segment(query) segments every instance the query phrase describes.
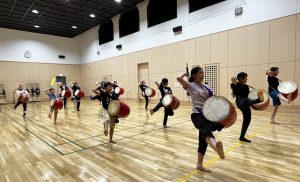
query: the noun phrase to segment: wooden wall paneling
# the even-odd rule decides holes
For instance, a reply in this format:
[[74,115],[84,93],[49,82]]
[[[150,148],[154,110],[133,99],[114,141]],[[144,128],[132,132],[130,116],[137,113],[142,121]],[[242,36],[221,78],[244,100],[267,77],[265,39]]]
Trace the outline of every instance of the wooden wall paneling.
[[195,52],[196,48],[196,43],[195,39],[191,39],[189,40],[183,41],[182,45],[183,47],[183,61],[184,63],[188,63],[188,64],[190,68],[194,65],[196,64],[196,56]]
[[171,44],[168,46],[170,46],[171,64],[171,72],[184,72],[185,70],[185,62],[187,62],[187,60],[184,60],[183,57],[183,44],[182,42],[178,42],[178,43]]
[[6,74],[7,81],[14,81],[18,82],[19,80],[18,64],[15,62],[5,62],[6,66],[6,69],[10,71],[7,71]]
[[160,69],[160,72],[168,72],[168,73],[172,72],[172,67],[173,61],[171,55],[171,45],[165,45],[160,47],[160,61],[159,65]]
[[[300,61],[296,61],[295,64],[295,79],[292,81],[295,81],[298,86],[298,89],[299,91],[300,83],[300,75],[299,77],[300,73]],[[298,96],[296,100],[293,101],[293,105],[298,106],[300,106],[300,93],[298,90]]]
[[252,86],[253,87],[258,89],[262,89],[268,92],[268,83],[266,79],[265,70],[265,68],[269,65],[265,64],[262,64],[258,65],[248,65],[247,68],[248,79],[247,84]]
[[211,35],[211,62],[214,63],[219,63],[220,65],[220,67],[226,67],[228,66],[227,51],[228,53],[227,38],[227,31],[223,32],[217,33]]
[[0,82],[6,82],[7,80],[7,73],[6,62],[4,62],[0,61]]
[[209,34],[208,36],[204,36],[196,38],[195,37],[196,45],[195,52],[196,58],[196,62],[200,64],[200,65],[209,64],[211,63],[211,45],[210,41],[211,37]]
[[269,57],[269,40],[270,32],[269,25],[270,25],[269,21],[265,22],[247,26],[247,41],[246,39],[247,45],[247,65],[259,64],[263,64],[268,63]]
[[246,65],[246,27],[243,27],[234,29],[228,31],[228,66],[241,66]]
[[229,97],[227,96],[231,94],[228,94],[228,89],[230,89],[229,85],[228,76],[228,69],[226,68],[219,68],[219,94],[220,96]]
[[296,27],[296,16],[294,15],[295,16],[290,16],[270,21],[270,58],[269,63],[293,61],[295,60],[295,55]]
[[21,82],[27,82],[25,83],[29,82],[30,78],[29,80],[29,75],[30,67],[29,63],[22,63],[18,62],[17,65],[18,65],[18,69],[19,75],[18,73],[19,77],[18,80]]
[[296,18],[296,60],[299,61],[300,59],[300,14],[298,14]]
[[40,63],[28,63],[29,67],[29,80],[30,82],[34,82],[38,83],[40,80],[40,76],[39,78],[40,73],[39,68]]
[[49,81],[50,75],[49,77],[48,64],[39,64],[39,78],[41,82],[44,81]]
[[161,66],[162,62],[161,64],[160,55],[160,47],[156,47],[158,48],[154,48],[150,49],[151,59],[150,57],[149,66],[149,72],[155,74],[163,72],[164,70]]
[[48,64],[49,79],[49,83],[51,81],[54,76],[54,78],[59,75],[58,69],[58,65],[56,64]]

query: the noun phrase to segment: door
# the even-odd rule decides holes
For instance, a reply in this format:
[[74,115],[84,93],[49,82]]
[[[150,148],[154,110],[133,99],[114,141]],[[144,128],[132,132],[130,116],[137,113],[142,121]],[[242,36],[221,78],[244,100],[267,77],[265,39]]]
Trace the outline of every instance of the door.
[[[148,62],[144,63],[141,63],[137,65],[138,69],[138,81],[139,85],[142,81],[145,81],[146,85],[149,85],[149,66]],[[141,96],[141,91],[139,87],[138,88],[138,100],[140,101],[145,99]]]

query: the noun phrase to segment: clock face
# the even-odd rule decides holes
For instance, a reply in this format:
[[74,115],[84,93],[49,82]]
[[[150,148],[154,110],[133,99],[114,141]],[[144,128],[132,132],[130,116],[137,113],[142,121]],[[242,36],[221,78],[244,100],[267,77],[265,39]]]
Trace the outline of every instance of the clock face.
[[29,51],[25,51],[24,56],[26,58],[31,58],[31,52]]

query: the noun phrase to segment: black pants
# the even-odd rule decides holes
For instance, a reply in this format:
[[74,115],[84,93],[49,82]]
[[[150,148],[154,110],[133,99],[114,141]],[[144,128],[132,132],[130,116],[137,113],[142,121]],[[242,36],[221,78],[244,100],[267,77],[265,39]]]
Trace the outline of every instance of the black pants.
[[19,101],[14,105],[14,109],[15,109],[21,104],[23,104],[23,112],[26,112],[27,108],[27,103],[26,103]]
[[256,104],[262,102],[258,99],[254,100],[251,100],[247,98],[237,98],[236,101],[237,106],[241,111],[243,115],[243,122],[241,131],[240,138],[244,138],[251,121],[251,111],[250,106],[254,104]]
[[145,96],[145,102],[146,100],[145,109],[147,109],[148,108],[149,98],[148,96]]
[[80,109],[80,100],[81,98],[76,96],[75,97],[77,104],[77,111],[81,110]]
[[215,138],[212,132],[217,130],[220,131],[221,131],[223,127],[224,126],[217,123],[212,122],[208,120],[200,113],[195,113],[191,114],[191,119],[196,129],[197,128],[199,131],[199,135],[198,152],[202,154],[202,155],[206,155],[205,154],[207,147],[206,137],[209,136],[213,138]]
[[[174,114],[173,109],[171,108],[164,107],[164,114],[163,125],[166,126],[167,124],[168,116],[173,116]],[[155,107],[153,110],[153,112],[159,111],[158,110],[162,107],[163,107],[162,101],[160,99],[160,101]]]
[[92,97],[92,100],[96,100],[96,99],[100,101],[101,101],[101,97],[98,95],[96,95]]
[[65,97],[63,98],[64,102],[64,108],[66,108],[67,101],[67,97]]

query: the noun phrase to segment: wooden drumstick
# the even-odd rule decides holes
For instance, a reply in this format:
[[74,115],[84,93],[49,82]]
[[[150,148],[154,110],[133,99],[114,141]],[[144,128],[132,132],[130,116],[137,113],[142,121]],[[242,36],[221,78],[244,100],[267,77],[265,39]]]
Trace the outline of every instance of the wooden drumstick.
[[186,65],[186,72],[189,76],[190,74],[189,73],[188,64],[187,62]]

